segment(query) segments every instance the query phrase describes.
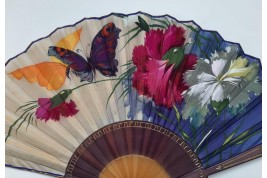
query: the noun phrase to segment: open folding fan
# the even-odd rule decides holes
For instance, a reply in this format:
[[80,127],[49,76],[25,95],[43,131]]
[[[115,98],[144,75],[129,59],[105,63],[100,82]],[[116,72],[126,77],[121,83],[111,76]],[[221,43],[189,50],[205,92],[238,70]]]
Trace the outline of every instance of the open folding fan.
[[261,90],[261,64],[259,59],[245,54],[239,44],[225,41],[217,32],[204,30],[192,21],[179,21],[167,15],[161,16],[153,16],[140,12],[127,15],[115,13],[99,18],[85,18],[73,25],[58,28],[49,35],[34,42],[22,53],[9,60],[6,64],[6,165],[61,177],[86,178],[90,177],[111,178],[165,178],[174,177],[191,178],[206,177],[211,174],[261,156],[262,103]]

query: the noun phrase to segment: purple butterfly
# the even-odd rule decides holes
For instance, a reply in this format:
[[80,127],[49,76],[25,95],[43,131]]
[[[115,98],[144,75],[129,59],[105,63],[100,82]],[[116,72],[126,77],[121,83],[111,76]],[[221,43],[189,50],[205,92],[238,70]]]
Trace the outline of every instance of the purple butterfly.
[[50,46],[48,50],[48,56],[53,56],[57,58],[67,65],[67,69],[66,74],[69,79],[70,68],[74,74],[81,79],[81,83],[83,81],[93,82],[95,70],[97,70],[103,75],[108,77],[112,76],[116,76],[118,62],[115,58],[115,50],[117,45],[117,41],[119,38],[120,29],[116,27],[114,23],[109,23],[103,27],[97,34],[93,40],[91,48],[90,57],[86,59],[77,53],[67,49],[54,46]]

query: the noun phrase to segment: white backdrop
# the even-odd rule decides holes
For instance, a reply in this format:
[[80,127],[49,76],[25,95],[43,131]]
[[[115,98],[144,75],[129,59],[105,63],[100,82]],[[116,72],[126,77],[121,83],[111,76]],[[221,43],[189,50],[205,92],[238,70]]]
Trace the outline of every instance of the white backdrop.
[[[261,58],[261,0],[177,0],[168,0],[164,1],[148,0],[137,1],[129,0],[125,1],[119,0],[100,0],[96,1],[84,0],[30,0],[6,0],[6,38],[5,42],[6,50],[6,60],[25,50],[28,45],[34,40],[47,35],[57,27],[75,23],[84,17],[96,17],[106,15],[112,12],[131,13],[138,11],[146,12],[152,15],[159,15],[168,14],[180,20],[193,20],[205,29],[214,30],[218,31],[222,36],[226,40],[240,43],[246,53],[256,57]],[[211,176],[210,178],[261,178],[261,158]],[[46,176],[35,173],[31,173],[10,168],[6,168],[6,178],[41,178]]]

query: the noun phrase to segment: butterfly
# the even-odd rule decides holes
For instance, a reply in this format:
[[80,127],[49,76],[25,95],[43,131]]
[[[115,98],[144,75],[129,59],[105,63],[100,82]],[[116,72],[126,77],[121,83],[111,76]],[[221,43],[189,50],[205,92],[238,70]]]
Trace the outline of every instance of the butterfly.
[[55,57],[65,64],[67,65],[67,69],[66,74],[69,79],[69,75],[70,69],[78,77],[80,77],[81,81],[85,81],[92,82],[95,74],[95,70],[97,70],[103,75],[107,77],[116,76],[116,72],[118,72],[117,65],[118,67],[118,62],[115,58],[115,51],[119,37],[120,29],[116,27],[114,23],[109,23],[103,27],[97,34],[94,38],[91,47],[90,57],[85,58],[81,55],[73,51],[63,48],[55,46],[50,46],[48,50],[48,56],[52,56]]
[[73,33],[69,34],[57,42],[56,46],[52,46],[48,48],[48,56],[50,56],[52,61],[43,62],[36,64],[27,66],[16,70],[9,73],[10,75],[19,80],[25,78],[28,82],[32,83],[37,82],[40,86],[45,87],[49,90],[57,90],[63,86],[66,77],[70,78],[69,77],[70,69],[78,77],[83,81],[91,82],[94,78],[95,70],[97,70],[103,75],[108,77],[112,76],[116,76],[118,62],[115,58],[116,53],[115,52],[119,37],[120,29],[116,27],[114,23],[108,23],[97,33],[92,42],[91,47],[90,57],[83,57],[79,54],[73,51],[80,39],[80,36],[82,29],[79,29]]

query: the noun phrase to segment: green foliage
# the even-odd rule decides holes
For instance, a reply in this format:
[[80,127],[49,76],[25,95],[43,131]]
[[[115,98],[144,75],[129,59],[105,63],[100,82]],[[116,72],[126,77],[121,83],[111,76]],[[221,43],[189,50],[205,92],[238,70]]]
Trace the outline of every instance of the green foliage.
[[[122,81],[126,79],[131,76],[132,76],[133,72],[137,69],[135,68],[137,67],[133,66],[129,68],[122,74],[121,74],[117,80],[118,80],[113,88],[113,89],[109,96],[107,100],[106,106],[106,108],[111,97],[115,91],[116,89]],[[123,91],[123,95],[124,94],[126,91]],[[122,95],[120,96],[118,97],[120,98]]]
[[235,132],[234,132],[227,137],[225,135],[225,140],[223,144],[224,145],[225,145],[230,142],[233,137],[235,134]]
[[52,104],[49,109],[52,109],[58,106],[62,103],[65,102],[65,101],[72,92],[72,90],[70,89],[66,90],[63,90],[56,95],[52,98],[51,99]]
[[[30,111],[38,107],[38,105],[34,104],[37,102],[32,102],[34,103],[30,103],[35,105],[32,105],[29,107],[25,109],[24,110],[24,111],[17,120],[15,120],[9,128],[7,135],[5,138],[5,143],[11,134],[11,132],[14,126],[15,127],[19,122],[20,121],[21,121],[16,130],[16,134],[17,132],[17,131],[21,126],[27,119],[28,117],[28,121],[29,123],[31,116],[32,118],[32,112],[30,115]],[[24,107],[20,107],[18,108],[22,108]]]
[[190,140],[190,137],[187,135],[188,134],[183,131],[181,131],[181,133],[183,137],[184,140]]
[[164,60],[168,60],[169,62],[167,63],[171,64],[175,64],[175,68],[176,66],[177,68],[182,61],[184,56],[184,48],[182,47],[174,47],[170,49],[165,53],[165,55],[163,57]]
[[140,22],[134,22],[138,25],[136,26],[139,26],[139,28],[147,32],[149,31],[149,27],[146,21],[140,16],[138,16],[138,21]]
[[224,99],[224,100],[219,102],[215,101],[212,101],[211,99],[211,104],[214,109],[215,110],[217,115],[219,115],[224,109],[225,108],[228,106],[229,102],[229,100],[228,99]]
[[138,22],[135,22],[136,25],[138,25],[134,28],[130,30],[126,33],[122,35],[122,37],[127,35],[131,35],[129,34],[134,33],[127,41],[124,46],[120,49],[120,51],[140,33],[143,31],[147,32],[151,29],[149,28],[159,28],[166,29],[170,24],[168,20],[166,18],[166,21],[157,19],[153,19],[154,21],[162,23],[160,24],[149,24],[140,16],[138,16]]
[[142,32],[142,29],[138,29],[140,30],[137,30],[135,34],[129,38],[125,44],[120,51],[132,40],[141,32]]

